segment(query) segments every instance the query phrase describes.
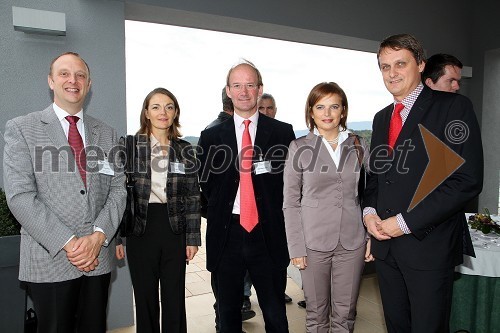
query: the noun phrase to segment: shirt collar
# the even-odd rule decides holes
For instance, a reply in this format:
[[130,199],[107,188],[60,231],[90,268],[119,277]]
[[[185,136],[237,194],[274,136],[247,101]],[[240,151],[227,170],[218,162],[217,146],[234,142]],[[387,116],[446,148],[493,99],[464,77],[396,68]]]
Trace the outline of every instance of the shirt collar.
[[152,149],[158,146],[160,146],[160,143],[153,134],[150,134],[150,145]]
[[[346,140],[351,132],[350,130],[346,129],[345,129],[341,126],[339,126],[339,131],[340,129],[338,140],[338,145],[339,145]],[[315,127],[313,131],[314,134],[324,139],[320,134],[317,128]]]
[[236,113],[233,114],[233,117],[235,125],[238,127],[244,126],[243,123],[244,120],[249,119],[254,126],[257,126],[258,123],[259,113],[257,110],[252,116],[248,118],[244,118],[240,116]]
[[[422,91],[424,87],[422,83],[420,82],[414,90],[400,102],[406,107],[404,108],[410,110],[413,106],[416,100]],[[395,99],[394,104],[399,103]]]
[[[71,115],[68,112],[56,105],[56,103],[53,103],[53,109],[56,114],[57,118],[58,116],[59,121],[62,121],[66,116]],[[83,109],[77,113],[73,116],[78,116],[83,123]]]

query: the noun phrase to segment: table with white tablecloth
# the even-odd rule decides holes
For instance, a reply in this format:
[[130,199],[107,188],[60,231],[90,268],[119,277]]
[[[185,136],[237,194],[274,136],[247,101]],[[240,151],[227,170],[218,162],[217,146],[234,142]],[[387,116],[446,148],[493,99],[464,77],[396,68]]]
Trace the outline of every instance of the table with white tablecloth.
[[476,258],[469,257],[464,255],[464,263],[456,268],[456,273],[453,290],[452,310],[450,324],[451,332],[462,330],[468,331],[472,333],[500,333],[500,237],[496,234],[484,234],[480,231],[470,230],[471,236],[473,242]]

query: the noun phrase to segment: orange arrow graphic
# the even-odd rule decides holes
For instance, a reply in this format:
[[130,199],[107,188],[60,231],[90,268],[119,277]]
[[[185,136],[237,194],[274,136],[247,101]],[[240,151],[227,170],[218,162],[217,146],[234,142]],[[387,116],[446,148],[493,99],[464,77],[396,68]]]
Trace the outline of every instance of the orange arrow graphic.
[[408,213],[414,208],[442,183],[448,177],[456,171],[465,161],[462,157],[455,152],[423,126],[419,123],[419,127],[424,143],[429,160],[428,164],[424,172],[408,209]]

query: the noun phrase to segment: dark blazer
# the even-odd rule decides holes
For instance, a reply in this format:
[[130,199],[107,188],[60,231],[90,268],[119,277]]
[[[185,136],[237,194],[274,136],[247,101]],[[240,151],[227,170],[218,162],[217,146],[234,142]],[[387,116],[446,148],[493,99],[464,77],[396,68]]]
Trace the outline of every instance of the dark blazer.
[[[201,188],[208,201],[206,244],[207,250],[207,269],[211,271],[215,270],[225,245],[231,220],[233,206],[239,184],[238,157],[238,150],[235,129],[233,121],[226,121],[218,125],[205,130],[201,134],[198,146],[198,155],[200,163],[199,175]],[[289,257],[287,247],[283,213],[282,214],[283,194],[283,170],[289,144],[295,137],[292,126],[260,114],[258,120],[254,148],[254,161],[261,159],[271,162],[273,172],[257,175],[252,172],[252,177],[259,218],[269,253],[280,269],[285,269],[289,263]]]
[[[169,162],[178,162],[185,164],[185,174],[176,173],[172,173],[170,163],[168,166],[168,174],[166,187],[167,201],[169,219],[173,232],[177,234],[184,232],[186,233],[186,245],[195,246],[200,246],[201,242],[200,223],[201,219],[200,214],[200,194],[198,180],[196,170],[196,162],[194,150],[188,142],[180,139],[174,139],[170,141],[169,154]],[[134,191],[136,201],[135,211],[136,222],[143,230],[146,225],[149,197],[151,192],[151,148],[149,136],[143,135],[136,135],[136,153],[134,157],[134,179],[136,180]]]
[[[482,188],[483,176],[483,160],[482,145],[479,126],[470,100],[459,94],[440,92],[424,87],[412,108],[397,140],[395,146],[402,146],[405,141],[410,148],[404,153],[394,149],[392,162],[386,163],[380,153],[382,146],[387,145],[389,124],[393,109],[393,103],[376,114],[373,123],[370,166],[371,174],[368,179],[363,206],[375,208],[382,220],[401,213],[412,233],[388,240],[378,241],[372,237],[372,252],[377,259],[384,259],[389,250],[398,261],[416,269],[434,269],[452,267],[463,262],[463,253],[473,249],[463,211],[467,202],[479,194]],[[445,180],[412,210],[408,212],[408,208],[428,163],[428,157],[418,125],[422,125],[440,140],[467,161]],[[462,141],[452,129],[463,128],[468,137]],[[449,137],[455,137],[450,142]]]

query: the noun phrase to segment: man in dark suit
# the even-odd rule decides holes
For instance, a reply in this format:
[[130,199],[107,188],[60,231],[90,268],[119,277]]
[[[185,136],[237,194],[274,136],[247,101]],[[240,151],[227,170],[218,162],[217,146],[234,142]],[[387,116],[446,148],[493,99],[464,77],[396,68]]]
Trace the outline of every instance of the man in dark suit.
[[[117,144],[115,129],[84,113],[83,105],[91,84],[89,67],[77,53],[67,52],[55,58],[50,67],[48,83],[54,95],[54,103],[43,110],[10,120],[6,123],[4,158],[4,182],[9,208],[22,226],[19,275],[20,281],[26,281],[38,317],[38,332],[105,332],[108,292],[113,266],[114,244],[113,238],[123,215],[126,195],[123,170],[115,170],[118,162],[113,151]],[[95,168],[87,161],[86,156],[93,156]]]
[[267,332],[288,332],[288,327],[284,300],[285,282],[283,278],[289,261],[282,208],[283,200],[283,180],[282,173],[289,143],[295,138],[292,126],[260,114],[257,110],[257,99],[262,93],[263,85],[260,73],[254,65],[248,62],[243,62],[231,68],[227,76],[226,91],[234,106],[233,121],[227,121],[202,132],[199,140],[200,184],[208,200],[206,245],[207,249],[207,269],[216,275],[218,286],[217,298],[220,321],[220,332],[241,332],[241,317],[243,278],[247,268],[254,284],[263,314]]
[[[388,37],[381,43],[378,53],[378,61],[385,85],[394,98],[394,102],[376,114],[373,123],[373,133],[371,147],[370,172],[364,198],[364,222],[372,238],[372,252],[376,259],[376,266],[388,332],[404,333],[409,332],[449,332],[449,323],[454,267],[462,262],[465,244],[471,245],[469,232],[463,218],[465,204],[481,192],[483,176],[483,157],[479,126],[471,103],[466,97],[456,94],[432,90],[421,83],[421,74],[425,61],[423,47],[413,36],[404,34]],[[431,183],[436,184],[422,195],[421,189]],[[450,156],[463,162],[452,166]],[[449,169],[449,173],[439,173],[444,169]],[[435,162],[440,160],[439,164],[436,169]],[[433,161],[429,158],[431,150]],[[432,136],[436,141],[429,141]]]

